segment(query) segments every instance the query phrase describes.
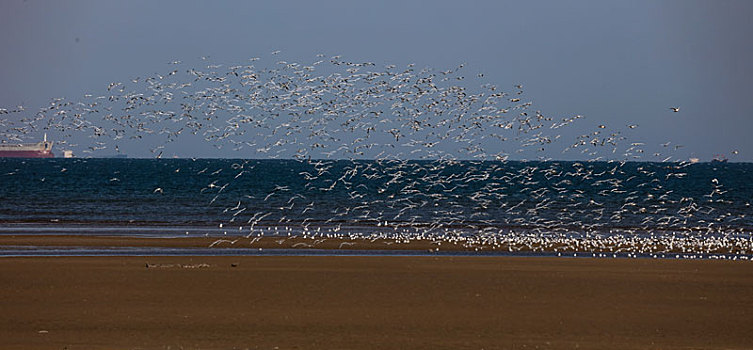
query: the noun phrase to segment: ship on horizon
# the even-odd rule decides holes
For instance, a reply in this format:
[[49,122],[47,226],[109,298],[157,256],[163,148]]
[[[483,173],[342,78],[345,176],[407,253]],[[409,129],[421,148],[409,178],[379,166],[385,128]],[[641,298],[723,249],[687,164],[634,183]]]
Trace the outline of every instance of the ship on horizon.
[[53,158],[54,156],[52,149],[54,142],[47,140],[47,136],[45,133],[43,141],[35,143],[5,144],[6,143],[0,144],[0,158],[4,157],[9,158]]
[[728,161],[727,157],[722,154],[716,154],[712,160],[710,161],[713,163],[727,163]]

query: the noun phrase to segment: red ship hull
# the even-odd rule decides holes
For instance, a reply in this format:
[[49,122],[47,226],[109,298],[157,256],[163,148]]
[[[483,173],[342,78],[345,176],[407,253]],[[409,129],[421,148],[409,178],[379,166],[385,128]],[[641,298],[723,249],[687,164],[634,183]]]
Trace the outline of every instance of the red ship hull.
[[43,142],[33,143],[11,144],[6,144],[4,140],[0,145],[0,157],[21,158],[53,158],[54,156],[52,152],[53,142],[51,141],[47,141],[47,136],[45,133]]
[[4,157],[9,158],[53,158],[54,156],[51,151],[23,151],[19,150],[17,151],[0,151],[0,158]]

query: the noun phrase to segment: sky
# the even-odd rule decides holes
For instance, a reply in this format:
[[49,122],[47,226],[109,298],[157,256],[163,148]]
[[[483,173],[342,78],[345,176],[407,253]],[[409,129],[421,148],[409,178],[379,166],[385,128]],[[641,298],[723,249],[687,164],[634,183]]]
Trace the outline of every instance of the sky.
[[[719,153],[734,161],[753,162],[753,80],[752,1],[655,1],[442,1],[75,1],[4,0],[0,4],[0,107],[10,109],[20,104],[32,112],[56,97],[76,98],[87,93],[103,93],[109,83],[170,70],[170,61],[179,60],[190,62],[207,55],[215,62],[233,65],[280,49],[280,57],[292,62],[312,62],[316,54],[341,55],[349,60],[402,65],[411,63],[441,69],[465,63],[467,71],[483,73],[486,79],[502,87],[522,84],[536,108],[555,116],[584,115],[591,123],[619,126],[639,124],[634,140],[645,143],[646,152],[660,151],[662,142],[684,146],[677,151],[680,158],[697,157],[707,161]],[[135,149],[129,152],[140,154],[145,150]],[[675,114],[669,107],[681,107]]]

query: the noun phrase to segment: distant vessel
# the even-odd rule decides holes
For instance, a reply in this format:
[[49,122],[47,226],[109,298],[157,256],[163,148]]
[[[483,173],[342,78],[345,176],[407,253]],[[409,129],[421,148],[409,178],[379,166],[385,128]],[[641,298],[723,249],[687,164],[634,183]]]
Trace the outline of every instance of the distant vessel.
[[33,143],[11,144],[0,144],[0,157],[25,158],[53,158],[54,154],[52,153],[53,141],[47,141],[47,136],[45,133],[43,142]]
[[729,160],[722,154],[718,154],[716,155],[715,155],[711,162],[714,163],[725,163]]

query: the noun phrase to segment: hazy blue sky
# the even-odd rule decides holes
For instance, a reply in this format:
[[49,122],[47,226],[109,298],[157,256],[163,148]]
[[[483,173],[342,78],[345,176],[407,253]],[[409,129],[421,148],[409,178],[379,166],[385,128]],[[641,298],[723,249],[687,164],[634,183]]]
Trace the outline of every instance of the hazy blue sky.
[[[566,116],[580,114],[595,122],[615,125],[640,124],[639,141],[647,142],[647,153],[666,140],[685,145],[681,154],[707,159],[720,152],[737,161],[753,161],[753,39],[753,1],[736,1],[442,1],[67,1],[5,0],[0,3],[0,106],[8,108],[22,103],[32,112],[55,96],[73,98],[105,90],[108,83],[169,70],[169,60],[189,61],[208,54],[217,63],[233,64],[280,49],[286,61],[312,62],[318,52],[382,64],[408,64],[443,68],[466,62],[470,72],[483,72],[487,80],[504,87],[523,83],[527,96],[546,114]],[[679,113],[670,112],[670,106],[682,107]]]

